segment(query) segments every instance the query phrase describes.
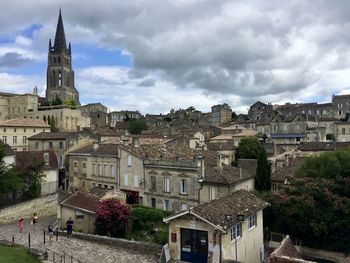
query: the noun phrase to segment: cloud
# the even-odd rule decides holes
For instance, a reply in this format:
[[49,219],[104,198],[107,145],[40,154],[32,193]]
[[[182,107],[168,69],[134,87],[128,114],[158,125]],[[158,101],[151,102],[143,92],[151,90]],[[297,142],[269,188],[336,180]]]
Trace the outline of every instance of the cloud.
[[0,68],[5,67],[16,67],[20,66],[24,64],[29,64],[27,63],[33,62],[33,60],[23,57],[22,55],[14,52],[8,52],[10,53],[6,53],[1,57],[0,58]]
[[[350,48],[350,21],[350,2],[345,0],[327,1],[282,1],[276,0],[268,1],[248,0],[234,1],[224,0],[158,1],[154,0],[114,1],[104,0],[90,1],[88,5],[82,0],[71,1],[62,0],[61,3],[67,39],[73,43],[73,57],[75,44],[82,45],[86,44],[110,50],[118,50],[132,56],[132,68],[104,67],[89,67],[76,69],[77,79],[76,84],[81,94],[81,98],[87,100],[99,99],[112,107],[132,107],[154,112],[158,110],[163,112],[172,107],[194,106],[208,110],[212,104],[227,102],[238,112],[258,100],[275,103],[287,101],[309,101],[320,97],[329,101],[332,93],[341,93],[349,88]],[[2,64],[6,54],[11,54],[5,62],[10,67],[18,66],[27,59],[33,59],[45,61],[48,39],[53,38],[57,20],[58,6],[50,1],[34,0],[29,4],[18,0],[13,0],[0,10],[0,35],[13,40],[16,50],[9,50],[8,44],[5,51],[1,51],[4,44],[0,44],[0,53]],[[39,24],[30,37],[20,36],[23,30],[34,24]],[[37,6],[29,13],[29,5]],[[169,93],[175,98],[169,100]]]

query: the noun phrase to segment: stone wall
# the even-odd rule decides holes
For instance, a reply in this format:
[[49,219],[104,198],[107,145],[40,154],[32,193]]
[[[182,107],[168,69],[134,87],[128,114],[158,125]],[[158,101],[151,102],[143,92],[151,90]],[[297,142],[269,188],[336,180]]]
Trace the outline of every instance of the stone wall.
[[38,215],[40,221],[40,217],[52,216],[57,214],[58,195],[57,193],[42,197],[36,199],[11,206],[0,210],[0,224],[10,223],[16,221],[21,217],[26,218],[31,218],[35,211]]
[[[147,254],[151,254],[160,256],[162,250],[162,246],[158,244],[144,242],[138,241],[132,241],[124,239],[119,238],[115,238],[90,234],[75,232],[73,232],[73,237],[101,244],[101,243],[104,244],[112,246],[120,247],[132,250],[134,250]],[[65,232],[64,231],[60,231],[59,230],[60,234],[65,234]]]

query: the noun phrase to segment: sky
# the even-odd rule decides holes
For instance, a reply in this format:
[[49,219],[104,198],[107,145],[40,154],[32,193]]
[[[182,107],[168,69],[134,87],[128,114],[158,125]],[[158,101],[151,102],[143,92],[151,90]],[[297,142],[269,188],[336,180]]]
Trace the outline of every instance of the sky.
[[0,0],[0,91],[16,93],[30,93],[36,85],[41,96],[45,95],[48,45],[49,38],[54,39],[59,9],[61,7],[67,42],[72,44],[73,67],[75,71],[75,85],[79,92],[81,104],[100,102],[112,110],[138,110],[142,113],[165,113],[171,110],[193,106],[197,109],[207,113],[213,105],[227,103],[236,113],[246,113],[250,105],[259,100],[266,103],[281,104],[288,102],[330,102],[332,94],[350,94],[350,0],[289,1],[269,0],[136,0],[129,1],[117,0],[55,0],[33,0],[29,1],[15,0]]

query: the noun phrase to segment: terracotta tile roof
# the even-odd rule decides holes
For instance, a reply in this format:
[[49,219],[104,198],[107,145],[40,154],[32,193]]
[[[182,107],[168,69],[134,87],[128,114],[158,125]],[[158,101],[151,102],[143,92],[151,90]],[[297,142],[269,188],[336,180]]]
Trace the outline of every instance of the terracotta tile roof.
[[19,127],[37,127],[50,128],[50,125],[49,125],[44,121],[40,119],[30,119],[27,118],[23,119],[13,119],[2,121],[0,121],[0,126],[4,126]]
[[30,151],[16,152],[16,166],[20,167],[24,169],[35,167],[38,164],[45,161],[44,158],[44,154],[47,153],[49,154],[49,164],[44,166],[44,170],[58,169],[58,164],[57,157],[54,151],[52,150],[50,151]]
[[350,142],[304,142],[298,145],[298,150],[303,151],[332,151],[338,149],[345,149],[350,148]]
[[304,157],[299,157],[294,159],[288,157],[289,159],[289,164],[288,166],[284,166],[276,171],[271,175],[271,181],[273,181],[284,182],[286,178],[293,177],[295,172],[300,165],[305,159]]
[[3,145],[4,147],[4,152],[5,156],[12,156],[16,155],[16,153],[11,147],[9,144],[4,144],[2,140],[0,140],[0,145]]
[[118,148],[116,144],[98,144],[96,149],[94,149],[94,144],[92,145],[86,146],[78,149],[67,154],[81,154],[100,155],[118,155]]
[[189,160],[193,160],[198,154],[198,152],[192,149],[187,146],[175,144],[141,144],[137,147],[134,145],[125,145],[119,146],[143,158],[157,160],[169,160],[167,161],[175,160],[179,161],[184,160],[188,161]]
[[223,228],[228,229],[236,222],[229,222],[225,220],[225,214],[231,214],[235,220],[238,214],[242,214],[246,217],[254,214],[260,210],[270,205],[270,204],[259,198],[253,194],[245,190],[238,190],[230,195],[202,204],[192,208],[191,211],[197,215],[205,219],[215,225],[221,226]]
[[73,133],[67,132],[43,132],[36,134],[28,138],[28,140],[43,140],[47,139],[56,140],[65,140],[70,134],[74,134]]
[[4,92],[0,92],[0,96],[12,97],[13,96],[18,96],[19,94],[10,93]]
[[218,153],[215,151],[208,150],[200,152],[204,157],[205,171],[204,184],[208,183],[210,184],[214,183],[215,184],[223,184],[227,185],[234,184],[238,182],[246,180],[255,176],[255,174],[246,169],[242,169],[242,177],[240,177],[240,172],[239,168],[229,165],[222,164],[222,171],[217,167],[217,163]]
[[282,240],[282,241],[279,247],[276,248],[265,261],[267,263],[291,263],[295,262],[302,263],[313,263],[313,261],[303,260],[300,254],[294,246],[291,240],[288,235]]
[[63,206],[74,208],[76,209],[85,211],[92,214],[95,214],[96,208],[99,202],[99,200],[97,197],[76,191],[71,195],[60,203],[62,207]]
[[101,128],[97,129],[97,134],[101,136],[119,136],[121,135],[120,132],[117,131],[113,129],[105,128]]

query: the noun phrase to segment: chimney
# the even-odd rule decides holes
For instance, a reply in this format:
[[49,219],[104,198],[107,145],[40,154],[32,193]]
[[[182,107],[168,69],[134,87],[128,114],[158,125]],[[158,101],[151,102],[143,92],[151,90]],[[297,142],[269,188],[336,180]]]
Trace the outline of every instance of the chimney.
[[218,154],[217,157],[217,167],[220,172],[221,173],[222,173],[223,167],[222,168],[222,163],[221,154]]
[[241,180],[243,177],[243,175],[242,166],[240,165],[237,166],[239,170],[239,176]]
[[284,162],[285,161],[284,163],[287,168],[289,165],[289,157],[286,153],[284,156],[285,158]]
[[134,137],[133,138],[133,144],[135,148],[138,148],[140,146],[139,139],[140,138]]
[[96,151],[97,150],[99,146],[98,142],[94,142],[93,145],[93,151]]
[[205,172],[204,157],[203,155],[199,155],[196,157],[198,166],[200,169],[199,177],[203,179],[204,179]]

